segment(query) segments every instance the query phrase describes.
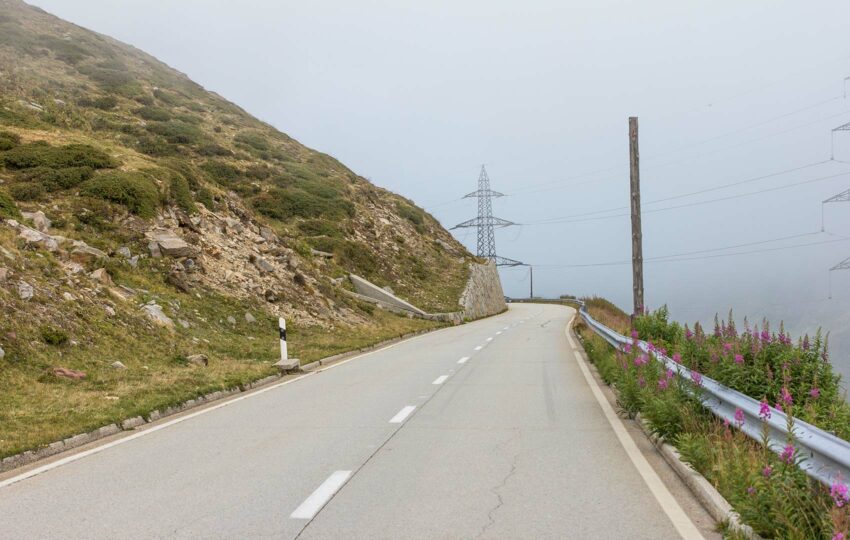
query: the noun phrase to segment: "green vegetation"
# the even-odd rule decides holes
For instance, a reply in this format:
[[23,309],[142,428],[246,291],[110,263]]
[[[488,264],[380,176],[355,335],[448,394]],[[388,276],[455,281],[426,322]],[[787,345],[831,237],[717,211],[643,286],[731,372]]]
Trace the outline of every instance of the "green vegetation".
[[21,215],[19,210],[13,200],[6,191],[0,189],[0,218],[5,218],[20,219]]
[[108,95],[95,98],[94,99],[84,98],[78,101],[78,104],[83,107],[93,107],[104,111],[113,110],[118,104],[118,99],[114,96]]
[[170,186],[170,199],[174,204],[183,210],[191,214],[196,213],[197,209],[193,200],[188,181],[182,175],[174,173],[172,176]]
[[397,202],[396,207],[398,214],[412,223],[418,232],[424,232],[425,212],[421,209],[406,203],[407,202]]
[[14,147],[3,153],[2,160],[5,166],[10,169],[24,169],[38,167],[60,168],[75,167],[88,167],[95,169],[114,168],[117,164],[113,159],[101,150],[85,144],[73,144],[56,147],[44,142],[40,141]]
[[6,131],[0,131],[0,151],[4,151],[9,150],[20,144],[21,139],[17,134]]
[[153,123],[147,127],[148,130],[163,137],[168,142],[174,144],[193,144],[199,142],[202,138],[203,134],[199,128],[195,126],[180,120],[168,120],[170,121]]
[[[795,448],[796,441],[791,439],[780,456],[748,437],[733,424],[719,422],[699,402],[700,379],[684,380],[635,347],[627,347],[622,351],[615,350],[580,321],[576,326],[588,356],[595,365],[604,381],[616,388],[619,406],[632,417],[640,413],[653,431],[678,448],[683,458],[712,483],[756,533],[765,538],[831,538],[839,533],[846,534],[850,519],[850,509],[840,495],[840,482],[830,489],[808,478],[796,464],[804,459]],[[773,357],[788,362],[787,352],[793,352],[793,365],[819,373],[819,390],[828,380],[829,364],[821,360],[819,345],[793,346],[787,336],[756,333],[761,360],[742,355],[738,347],[745,343],[754,347],[753,333],[738,335],[728,323],[718,324],[717,335],[707,336],[699,331],[692,332],[668,321],[666,309],[636,318],[635,324],[641,338],[653,340],[653,348],[664,349],[677,361],[693,366],[704,353],[717,354],[715,378],[723,371],[750,370],[745,364],[751,363],[763,370]],[[820,406],[810,403],[824,398],[823,406],[835,412],[848,405],[829,396],[829,390],[812,392],[788,394],[778,399],[793,416],[809,415]],[[608,302],[595,299],[593,318],[623,321],[624,313]],[[777,369],[779,384],[801,384],[810,387],[812,372],[790,374],[786,368]],[[760,378],[756,373],[750,373],[748,385]],[[694,348],[685,348],[685,341],[694,343]],[[763,400],[764,394],[750,394]]]
[[146,120],[151,121],[159,121],[164,122],[170,120],[172,117],[171,113],[166,109],[160,107],[150,106],[146,106],[134,111],[134,113]]
[[131,212],[145,218],[150,218],[154,216],[160,202],[160,197],[156,187],[153,182],[140,173],[129,173],[115,171],[98,176],[84,183],[81,190],[81,195],[102,199],[125,206]]
[[14,199],[18,201],[30,201],[41,200],[45,194],[45,190],[43,185],[39,183],[29,182],[22,182],[20,183],[12,184],[9,188],[9,192]]
[[240,145],[246,146],[253,149],[261,152],[265,152],[269,151],[271,147],[266,137],[262,133],[254,131],[250,131],[246,132],[241,132],[234,137],[234,142]]
[[211,160],[206,162],[201,165],[201,169],[207,174],[210,179],[219,184],[226,187],[233,186],[236,181],[242,176],[243,172],[237,167],[221,161],[215,161]]
[[24,170],[19,176],[21,180],[40,184],[47,192],[53,192],[75,187],[92,177],[94,170],[90,167],[71,167],[56,169],[42,166]]

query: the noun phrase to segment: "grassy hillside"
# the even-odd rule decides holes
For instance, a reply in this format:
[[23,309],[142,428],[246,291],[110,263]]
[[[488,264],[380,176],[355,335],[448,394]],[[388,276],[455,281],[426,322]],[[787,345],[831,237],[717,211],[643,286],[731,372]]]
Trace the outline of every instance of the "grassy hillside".
[[[306,361],[434,324],[383,313],[342,293],[346,273],[360,274],[428,311],[455,311],[472,258],[432,217],[406,199],[376,187],[328,155],[309,149],[136,48],[61,20],[17,0],[0,0],[0,220],[0,311],[12,315],[0,319],[0,457],[231,383],[267,375],[277,354],[275,323],[278,314],[290,320],[293,351]],[[169,254],[156,248],[158,235],[167,233],[186,245]],[[52,374],[57,366],[86,372],[86,378],[77,381]],[[203,369],[185,362],[188,354],[208,354],[211,366]],[[151,305],[171,322],[156,321]],[[127,369],[109,367],[119,360]]]

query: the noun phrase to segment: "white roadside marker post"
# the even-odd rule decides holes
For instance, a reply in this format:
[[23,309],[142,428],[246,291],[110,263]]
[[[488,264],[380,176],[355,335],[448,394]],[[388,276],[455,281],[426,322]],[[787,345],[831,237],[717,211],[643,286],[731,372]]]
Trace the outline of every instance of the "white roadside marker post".
[[288,351],[286,329],[286,323],[282,316],[279,320],[279,327],[280,349],[281,359],[275,365],[283,372],[291,371],[300,369],[300,363],[298,359],[290,359],[288,356]]

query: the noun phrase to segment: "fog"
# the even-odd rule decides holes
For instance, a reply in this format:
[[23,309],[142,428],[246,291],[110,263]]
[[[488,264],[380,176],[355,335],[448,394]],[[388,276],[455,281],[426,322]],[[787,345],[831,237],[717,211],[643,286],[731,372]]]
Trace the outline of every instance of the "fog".
[[[850,121],[850,102],[844,98],[844,80],[850,73],[849,2],[836,0],[813,3],[752,0],[748,2],[612,1],[581,2],[429,1],[414,2],[159,0],[36,0],[32,3],[71,21],[138,46],[306,144],[333,155],[375,183],[414,199],[448,227],[476,215],[475,200],[459,198],[475,188],[480,165],[485,162],[494,188],[509,195],[494,202],[494,214],[524,225],[497,231],[498,254],[534,265],[535,295],[594,294],[608,297],[627,310],[632,302],[628,206],[628,115],[640,117],[646,301],[651,308],[667,303],[675,320],[707,322],[732,308],[738,318],[782,320],[795,335],[822,327],[832,332],[832,360],[850,378],[850,271],[832,271],[832,295],[829,299],[828,269],[850,256],[850,202],[825,206],[825,232],[821,232],[821,201],[850,187],[850,149],[850,131],[835,135],[835,160],[830,162],[831,129]],[[528,267],[501,270],[506,295],[528,295]],[[475,232],[462,228],[454,233],[474,252]],[[656,203],[651,202],[733,183],[738,185]],[[649,260],[679,253],[679,260]]]

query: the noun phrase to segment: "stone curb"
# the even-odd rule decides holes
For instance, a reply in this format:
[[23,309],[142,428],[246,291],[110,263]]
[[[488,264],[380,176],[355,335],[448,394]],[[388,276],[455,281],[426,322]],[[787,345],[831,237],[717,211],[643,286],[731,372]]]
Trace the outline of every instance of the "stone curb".
[[[725,523],[732,530],[751,540],[763,540],[747,525],[742,523],[738,514],[729,503],[704,476],[683,461],[677,449],[668,443],[661,437],[653,433],[645,419],[638,413],[634,419],[644,434],[657,449],[665,461],[674,471],[717,523]],[[584,348],[583,341],[575,331],[571,323],[570,330],[575,338],[582,348],[582,353],[587,359],[587,363],[591,368],[598,379],[602,380],[594,363],[590,361]],[[610,388],[616,393],[615,389],[606,384]]]
[[[0,460],[0,474],[90,443],[121,432],[135,429],[148,423],[206,404],[279,381],[284,375],[278,374],[265,377],[238,387],[213,392],[161,410],[155,410],[143,416],[138,416],[124,420],[119,424],[111,424],[85,433],[74,435],[41,448],[6,457]],[[333,355],[301,366],[301,371],[311,371],[338,361],[371,351],[408,339],[445,328],[438,327],[405,334],[380,342],[374,345]]]

